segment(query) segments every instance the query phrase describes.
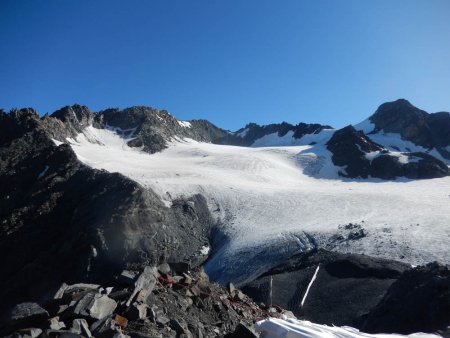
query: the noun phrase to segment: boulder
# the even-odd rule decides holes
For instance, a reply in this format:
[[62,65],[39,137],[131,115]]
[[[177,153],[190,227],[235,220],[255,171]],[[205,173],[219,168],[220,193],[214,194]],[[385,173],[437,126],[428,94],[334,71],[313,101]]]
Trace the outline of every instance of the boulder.
[[75,315],[79,315],[96,319],[102,319],[112,314],[117,306],[117,302],[105,295],[90,293],[88,293],[76,303],[75,307],[73,311]]
[[89,326],[85,319],[74,319],[72,323],[72,325],[70,331],[81,335],[89,338],[93,336],[92,335],[89,329]]
[[29,338],[36,338],[40,336],[42,334],[43,330],[39,328],[29,328],[25,329],[22,329],[17,331],[13,336],[14,338],[18,337]]
[[147,305],[142,303],[138,303],[134,302],[129,308],[126,313],[128,319],[132,320],[136,320],[140,319],[142,320],[146,318],[147,316]]
[[106,295],[102,295],[99,297],[95,297],[94,302],[89,310],[90,314],[91,317],[97,319],[101,319],[113,313],[117,306],[117,303]]
[[159,272],[163,274],[167,274],[166,275],[170,273],[171,272],[171,268],[168,263],[162,263],[164,264],[160,264],[157,269],[158,269]]
[[60,330],[66,328],[66,326],[64,322],[60,321],[58,316],[54,317],[53,317],[48,320],[48,327],[52,330]]
[[112,316],[108,316],[104,318],[95,322],[90,326],[90,330],[95,337],[98,338],[109,338],[113,336],[117,333],[115,322]]
[[236,290],[235,286],[232,284],[234,283],[228,282],[226,288],[227,286],[227,291],[231,294]]
[[135,288],[132,294],[125,305],[130,306],[132,301],[139,292],[143,302],[145,302],[150,294],[154,288],[156,284],[157,279],[157,270],[153,267],[146,266],[141,274],[138,278],[135,284]]

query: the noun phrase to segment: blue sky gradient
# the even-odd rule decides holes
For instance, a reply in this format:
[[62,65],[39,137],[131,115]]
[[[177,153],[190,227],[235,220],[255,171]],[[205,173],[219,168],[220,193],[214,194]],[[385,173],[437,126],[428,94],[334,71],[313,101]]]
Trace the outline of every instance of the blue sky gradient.
[[350,0],[286,0],[282,1],[248,0],[172,0],[83,1],[79,0],[1,0],[0,5],[0,108],[32,106],[42,113],[51,112],[65,105],[76,103],[87,105],[93,110],[136,105],[145,105],[168,110],[180,119],[205,118],[221,127],[235,130],[250,122],[265,124],[275,122],[320,122],[339,127],[365,119],[383,102],[404,97],[420,108],[432,112],[450,110],[450,0],[382,0],[372,1]]

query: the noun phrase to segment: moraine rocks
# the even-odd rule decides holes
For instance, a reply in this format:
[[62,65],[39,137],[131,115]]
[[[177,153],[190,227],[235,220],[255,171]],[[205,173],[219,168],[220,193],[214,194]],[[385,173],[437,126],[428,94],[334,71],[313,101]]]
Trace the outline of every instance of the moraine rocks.
[[[242,337],[243,332],[248,337],[257,337],[252,328],[255,322],[269,316],[281,317],[284,312],[278,309],[268,309],[255,303],[235,288],[231,294],[216,284],[211,283],[201,268],[187,273],[182,271],[174,271],[173,267],[163,273],[152,267],[144,267],[142,271],[128,270],[124,274],[134,276],[132,284],[122,282],[120,278],[113,278],[109,287],[81,283],[73,285],[63,284],[52,299],[45,301],[42,306],[35,303],[25,303],[15,306],[1,326],[0,335],[8,337],[23,337],[31,331],[42,337],[165,337]],[[242,297],[235,297],[235,292],[241,293]]]

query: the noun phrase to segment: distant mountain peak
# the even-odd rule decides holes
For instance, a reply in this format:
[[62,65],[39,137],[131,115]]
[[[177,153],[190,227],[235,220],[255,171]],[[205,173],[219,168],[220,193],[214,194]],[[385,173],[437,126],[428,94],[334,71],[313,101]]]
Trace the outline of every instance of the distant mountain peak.
[[444,157],[446,150],[439,148],[444,148],[450,144],[450,114],[444,112],[431,114],[414,106],[410,102],[405,99],[400,99],[395,101],[383,103],[369,119],[375,126],[374,133],[382,131],[385,133],[393,133],[400,134],[402,139],[409,141],[428,149],[437,148]]

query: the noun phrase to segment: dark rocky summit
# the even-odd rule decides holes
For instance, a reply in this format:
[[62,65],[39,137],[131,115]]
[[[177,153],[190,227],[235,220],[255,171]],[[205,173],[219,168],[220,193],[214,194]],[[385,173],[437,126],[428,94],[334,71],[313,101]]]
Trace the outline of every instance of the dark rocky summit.
[[408,101],[404,99],[400,99],[395,101],[382,104],[377,110],[369,119],[375,125],[375,129],[370,133],[375,133],[382,130],[387,133],[399,133],[403,139],[410,141],[427,149],[436,148],[444,158],[450,159],[450,152],[444,148],[450,146],[450,113],[446,112],[442,112],[431,114],[417,108]]
[[[412,179],[419,179],[441,177],[450,175],[450,170],[446,164],[432,156],[426,153],[415,152],[394,154],[382,146],[374,142],[361,131],[357,131],[353,126],[348,126],[336,131],[327,143],[327,149],[331,151],[332,155],[332,160],[335,165],[342,167],[339,175],[350,178],[366,178],[371,177],[385,179],[394,179],[398,177],[404,177]],[[405,160],[401,161],[398,155],[402,156]]]

